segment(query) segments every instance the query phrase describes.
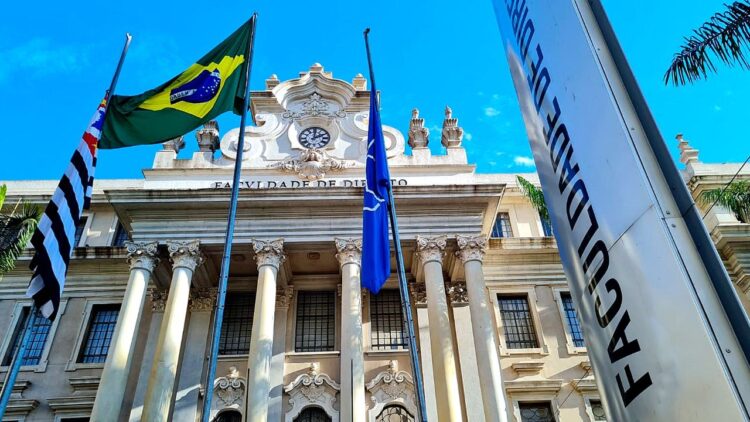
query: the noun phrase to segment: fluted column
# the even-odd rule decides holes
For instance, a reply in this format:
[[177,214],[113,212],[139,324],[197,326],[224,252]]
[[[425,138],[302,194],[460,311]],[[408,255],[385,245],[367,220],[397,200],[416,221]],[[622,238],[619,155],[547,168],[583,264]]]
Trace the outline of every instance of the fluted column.
[[341,409],[340,413],[342,420],[349,420],[355,422],[364,422],[366,417],[365,386],[365,381],[362,338],[362,306],[360,272],[361,266],[361,252],[362,244],[361,239],[342,239],[338,238],[334,240],[338,252],[336,256],[340,263],[342,276],[341,293],[342,300],[341,353],[340,365],[341,381]]
[[168,241],[167,246],[173,265],[173,273],[166,307],[160,330],[146,394],[142,420],[153,422],[169,420],[174,397],[175,387],[189,298],[191,281],[195,268],[202,263],[203,259],[201,255],[198,240],[191,241]]
[[258,278],[248,363],[247,392],[247,421],[267,422],[271,381],[270,365],[273,351],[274,316],[277,287],[277,275],[281,264],[285,258],[283,251],[283,239],[267,241],[253,239],[253,245],[258,271]]
[[467,288],[475,349],[481,384],[481,390],[485,414],[487,421],[507,421],[507,414],[498,351],[497,335],[490,308],[488,303],[482,265],[486,247],[486,239],[480,236],[470,237],[458,235],[457,239],[459,250],[455,253],[463,261]]
[[158,242],[142,243],[124,242],[127,249],[127,259],[130,265],[130,275],[104,367],[102,373],[93,409],[90,417],[92,421],[111,421],[118,420],[124,398],[125,391],[130,372],[136,340],[133,334],[139,332],[139,328],[147,290],[147,286],[154,268],[158,262],[157,253]]
[[289,307],[292,301],[294,289],[290,286],[277,288],[275,308],[274,325],[273,355],[271,359],[270,374],[271,372],[271,386],[269,402],[268,421],[279,421],[283,420],[284,411],[283,407],[284,387],[283,379],[285,362],[287,322]]
[[440,421],[462,421],[462,413],[457,369],[446,294],[442,269],[442,260],[446,243],[446,236],[441,236],[430,238],[417,236],[417,250],[424,273],[427,297],[430,337],[436,396]]

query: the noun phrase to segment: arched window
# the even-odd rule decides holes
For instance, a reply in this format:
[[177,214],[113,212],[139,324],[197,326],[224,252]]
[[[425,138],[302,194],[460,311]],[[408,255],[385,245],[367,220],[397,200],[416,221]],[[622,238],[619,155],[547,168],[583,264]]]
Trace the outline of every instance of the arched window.
[[390,405],[385,407],[381,413],[376,417],[376,422],[413,422],[414,418],[404,407],[397,405]]
[[242,422],[242,417],[241,413],[235,410],[227,410],[229,411],[224,411],[219,414],[214,420],[214,422]]
[[321,408],[315,407],[308,407],[301,412],[294,420],[296,422],[331,422],[332,420]]

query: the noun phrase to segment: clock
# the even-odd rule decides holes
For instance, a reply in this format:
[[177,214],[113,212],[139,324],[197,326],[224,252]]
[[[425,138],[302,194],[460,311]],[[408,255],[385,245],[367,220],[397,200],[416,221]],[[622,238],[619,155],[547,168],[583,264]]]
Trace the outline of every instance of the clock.
[[318,127],[309,127],[300,132],[298,139],[301,145],[307,148],[313,149],[317,149],[321,148],[325,146],[330,142],[331,138],[329,133],[325,129]]

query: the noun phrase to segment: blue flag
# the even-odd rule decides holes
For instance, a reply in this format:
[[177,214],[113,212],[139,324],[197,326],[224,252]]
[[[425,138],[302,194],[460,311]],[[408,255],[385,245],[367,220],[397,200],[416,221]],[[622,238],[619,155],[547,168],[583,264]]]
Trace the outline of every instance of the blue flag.
[[377,94],[373,83],[371,87],[368,138],[368,145],[366,163],[366,185],[364,191],[362,256],[361,275],[362,285],[376,295],[390,275],[390,252],[388,212],[388,207],[390,180],[382,128],[377,103]]

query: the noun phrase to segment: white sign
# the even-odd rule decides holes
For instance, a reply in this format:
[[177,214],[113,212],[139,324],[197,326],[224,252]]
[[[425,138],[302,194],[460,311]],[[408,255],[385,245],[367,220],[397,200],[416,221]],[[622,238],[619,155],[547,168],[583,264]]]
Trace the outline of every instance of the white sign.
[[747,400],[750,395],[750,372],[739,345],[668,186],[607,47],[588,0],[493,0],[508,59],[563,264],[584,330],[588,350],[609,421],[748,421]]

